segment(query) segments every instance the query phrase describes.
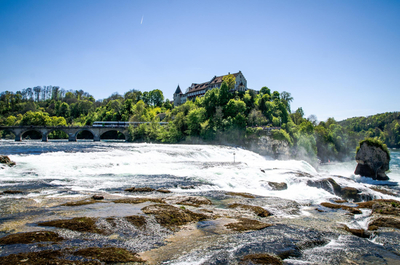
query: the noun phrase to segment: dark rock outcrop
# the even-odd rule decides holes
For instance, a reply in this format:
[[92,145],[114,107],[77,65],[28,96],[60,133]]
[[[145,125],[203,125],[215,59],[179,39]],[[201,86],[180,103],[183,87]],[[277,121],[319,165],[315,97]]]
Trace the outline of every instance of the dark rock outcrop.
[[3,164],[11,167],[16,165],[16,163],[10,160],[10,158],[8,156],[0,155],[0,164]]
[[354,173],[358,175],[372,178],[375,180],[388,180],[389,178],[385,173],[389,168],[390,155],[389,155],[388,151],[384,149],[384,147],[375,142],[371,140],[365,140],[360,143],[360,147],[357,151],[356,157],[357,165],[356,169]]

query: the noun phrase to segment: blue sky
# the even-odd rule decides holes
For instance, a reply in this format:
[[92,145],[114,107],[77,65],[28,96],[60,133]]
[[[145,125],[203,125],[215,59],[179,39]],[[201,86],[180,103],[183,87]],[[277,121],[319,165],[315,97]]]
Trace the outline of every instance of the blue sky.
[[143,91],[161,89],[170,100],[178,84],[185,90],[192,83],[207,81],[216,75],[242,71],[248,82],[249,87],[257,90],[266,85],[272,90],[290,92],[294,98],[292,110],[302,106],[306,116],[313,114],[320,120],[326,120],[329,116],[339,120],[350,117],[370,115],[390,111],[400,111],[400,1],[347,0],[343,1],[314,0],[248,1],[102,1],[80,0],[35,1],[0,0],[0,91],[15,91],[39,85],[57,85],[65,89],[81,89],[90,93],[97,99],[105,98],[115,92],[123,93],[133,88]]

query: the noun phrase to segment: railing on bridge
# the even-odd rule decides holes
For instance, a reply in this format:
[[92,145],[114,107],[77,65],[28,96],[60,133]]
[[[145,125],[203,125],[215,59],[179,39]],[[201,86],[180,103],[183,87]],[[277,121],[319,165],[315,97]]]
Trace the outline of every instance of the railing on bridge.
[[[129,127],[130,125],[136,127],[142,124],[151,124],[151,122],[128,122],[110,121],[96,121],[93,123],[93,127],[109,127],[113,128],[120,127]],[[167,122],[158,122],[158,124],[162,125],[166,125],[169,123]]]
[[[136,127],[142,124],[151,124],[151,122],[117,122],[97,121],[91,126],[85,126],[81,127],[75,126],[0,126],[0,130],[7,130],[12,132],[15,136],[15,141],[22,141],[22,135],[27,132],[32,130],[40,132],[42,136],[42,141],[48,141],[48,135],[53,131],[59,130],[65,132],[68,136],[68,141],[77,141],[77,134],[83,131],[88,131],[92,133],[94,141],[100,141],[100,136],[109,131],[116,130],[125,135],[125,139],[128,139],[128,127],[131,126]],[[158,124],[163,125],[167,125],[167,122],[158,122]]]

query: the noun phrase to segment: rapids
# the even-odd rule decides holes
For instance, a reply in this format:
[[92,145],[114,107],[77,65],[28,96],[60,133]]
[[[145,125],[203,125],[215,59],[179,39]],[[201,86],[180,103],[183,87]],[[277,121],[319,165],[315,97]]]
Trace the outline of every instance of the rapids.
[[[211,232],[219,222],[198,224],[196,229],[203,234],[216,235],[205,242],[199,241],[180,255],[168,253],[162,262],[170,264],[226,264],[235,257],[261,248],[275,254],[278,248],[303,253],[284,261],[290,264],[342,264],[340,256],[357,248],[358,254],[351,253],[352,258],[361,258],[367,262],[380,262],[379,258],[367,257],[371,249],[388,260],[400,261],[398,244],[391,245],[396,255],[378,243],[397,235],[390,234],[383,238],[365,240],[342,234],[327,227],[343,224],[355,228],[366,228],[371,211],[365,210],[362,215],[352,218],[332,210],[316,216],[315,209],[320,203],[340,199],[333,191],[310,184],[330,177],[342,187],[352,187],[358,189],[367,199],[398,199],[398,196],[383,194],[370,188],[379,185],[398,194],[400,177],[400,151],[391,150],[390,181],[382,182],[354,175],[355,162],[321,164],[316,168],[304,161],[290,160],[275,160],[238,147],[210,145],[187,145],[137,144],[121,142],[76,142],[54,141],[47,142],[31,141],[16,142],[2,140],[0,144],[0,154],[7,155],[17,163],[16,167],[0,169],[0,190],[22,190],[23,194],[3,194],[0,198],[0,236],[14,232],[31,231],[33,223],[58,217],[94,216],[104,218],[111,216],[117,218],[140,213],[140,207],[108,203],[83,206],[76,210],[65,209],[60,203],[97,194],[114,197],[132,197],[122,191],[130,187],[145,187],[170,189],[174,194],[205,196],[224,209],[227,199],[225,192],[249,193],[258,197],[252,202],[267,209],[274,214],[273,221],[276,225],[267,230],[231,235],[220,235],[216,232]],[[118,218],[120,237],[129,236],[137,239],[123,240],[122,246],[134,251],[143,252],[149,251],[156,245],[164,245],[171,232],[154,222],[149,227],[150,232],[142,233]],[[68,246],[77,245],[81,236],[75,232],[62,231],[63,235],[71,239]],[[0,248],[0,256],[27,250],[22,246],[16,248]],[[272,188],[268,182],[285,182],[288,189],[279,191]],[[302,241],[318,242],[303,251],[293,242]],[[97,245],[110,244],[110,237],[95,235]],[[17,205],[15,200],[21,200],[25,202]]]

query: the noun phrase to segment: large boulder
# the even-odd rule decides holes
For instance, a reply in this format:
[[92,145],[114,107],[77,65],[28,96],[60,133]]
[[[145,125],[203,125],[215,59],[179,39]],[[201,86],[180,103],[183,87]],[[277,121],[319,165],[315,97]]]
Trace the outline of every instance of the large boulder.
[[356,160],[358,164],[354,173],[361,176],[373,178],[375,180],[388,180],[389,178],[385,173],[389,168],[390,155],[387,147],[380,142],[376,140],[371,139],[367,139],[360,142],[359,148],[357,149]]

